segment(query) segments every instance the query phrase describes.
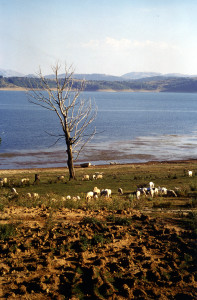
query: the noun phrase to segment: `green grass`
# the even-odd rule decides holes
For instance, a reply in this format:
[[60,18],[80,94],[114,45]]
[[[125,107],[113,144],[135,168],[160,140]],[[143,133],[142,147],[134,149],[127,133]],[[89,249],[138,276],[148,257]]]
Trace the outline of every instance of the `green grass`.
[[[131,194],[140,186],[147,186],[150,181],[154,182],[156,186],[163,186],[172,189],[178,188],[178,198],[182,197],[187,201],[194,199],[197,191],[196,176],[189,178],[187,174],[188,169],[193,170],[193,174],[197,174],[197,164],[179,163],[173,163],[169,164],[165,163],[156,163],[151,165],[145,164],[112,166],[104,167],[91,167],[86,169],[76,168],[76,174],[77,180],[68,181],[68,168],[58,170],[46,169],[40,170],[40,183],[36,185],[33,184],[34,180],[35,171],[31,170],[25,171],[18,174],[7,173],[2,176],[0,171],[0,177],[8,177],[8,185],[4,187],[0,188],[0,209],[13,204],[29,207],[34,207],[43,204],[57,209],[62,207],[73,208],[81,208],[86,207],[89,209],[100,209],[105,207],[110,210],[114,210],[131,208],[142,209],[145,207],[153,207],[153,200],[156,206],[162,206],[162,201],[158,201],[157,198],[143,198],[139,201]],[[85,196],[88,191],[92,191],[95,186],[100,189],[109,188],[112,190],[112,199],[101,198],[98,200],[93,200],[88,203],[85,200]],[[98,180],[82,181],[83,175],[87,174],[91,177],[96,172],[103,172],[103,179]],[[67,195],[74,196],[80,196],[81,200],[75,202],[71,200],[63,202],[61,199]],[[11,191],[10,187],[15,187],[19,195],[18,198],[8,201]],[[40,197],[38,200],[28,199],[26,193],[38,193]],[[30,180],[30,184],[22,186],[19,184],[20,180],[27,176]],[[166,203],[163,201],[165,207],[167,202],[172,203],[172,208],[177,199],[167,199]],[[57,176],[65,174],[65,179],[62,181],[58,181]],[[120,196],[117,189],[122,187],[124,194]],[[193,200],[194,205],[195,207],[195,200]]]
[[15,236],[16,232],[16,225],[12,224],[0,224],[0,240],[5,240],[13,236]]

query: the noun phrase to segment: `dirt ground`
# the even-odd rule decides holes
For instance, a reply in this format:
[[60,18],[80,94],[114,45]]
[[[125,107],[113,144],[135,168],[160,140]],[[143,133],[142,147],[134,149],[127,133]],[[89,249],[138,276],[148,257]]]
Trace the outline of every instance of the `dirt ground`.
[[16,235],[11,238],[0,241],[0,299],[185,299],[197,299],[196,240],[192,233],[172,224],[164,224],[161,219],[152,218],[132,209],[128,209],[124,211],[115,211],[100,210],[96,211],[60,209],[52,213],[50,208],[44,206],[35,208],[15,207],[8,208],[0,215],[1,223],[9,219],[9,223],[16,224]]
[[[55,299],[59,300],[68,299],[147,299],[175,299],[189,300],[197,299],[197,250],[196,235],[189,229],[184,228],[176,217],[172,217],[167,220],[160,217],[155,217],[150,214],[146,214],[131,208],[124,210],[111,211],[104,208],[95,210],[62,208],[54,209],[43,204],[33,207],[11,206],[0,210],[0,225],[8,224],[6,229],[12,233],[9,237],[5,237],[0,240],[0,299],[44,299]],[[10,170],[10,175],[25,171],[23,170]],[[50,170],[36,169],[35,171],[41,173]],[[56,172],[58,169],[51,169],[50,172]],[[9,172],[1,170],[1,174]]]

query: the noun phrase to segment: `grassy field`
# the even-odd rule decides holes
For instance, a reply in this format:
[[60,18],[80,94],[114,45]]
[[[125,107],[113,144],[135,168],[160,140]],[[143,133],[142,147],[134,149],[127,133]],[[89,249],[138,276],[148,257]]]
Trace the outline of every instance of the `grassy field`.
[[[56,169],[0,170],[0,178],[8,178],[6,182],[0,188],[0,287],[0,299],[55,299],[59,300],[80,299],[177,299],[191,300],[197,298],[197,264],[196,260],[197,220],[197,161],[172,162],[120,165],[93,166],[86,168],[76,167],[77,180],[69,181],[67,169],[60,168]],[[148,195],[137,199],[134,193],[138,187],[148,186],[150,181],[154,182],[155,187],[165,187],[176,192],[176,197],[160,195],[152,197]],[[86,200],[86,193],[92,191],[95,186],[101,189],[107,188],[112,190],[112,198],[100,197],[96,199]],[[92,180],[93,176],[96,172],[104,174],[102,179]],[[39,173],[40,179],[39,183],[34,183],[35,175]],[[29,183],[21,184],[21,178],[29,178]],[[28,197],[27,193],[37,193],[38,197]],[[91,180],[83,181],[83,175],[89,175]],[[193,170],[193,177],[188,177],[188,170]],[[123,188],[123,195],[119,195],[118,188]],[[68,195],[72,196],[70,200],[65,200]],[[57,179],[61,175],[65,177],[61,180]],[[17,194],[13,193],[13,188],[17,190]],[[74,197],[79,196],[78,200]]]
[[[10,203],[12,196],[10,188],[15,187],[19,195],[16,200],[14,196],[12,200],[21,205],[35,205],[38,201],[49,202],[53,199],[52,205],[59,205],[79,207],[84,205],[101,206],[113,206],[114,209],[120,209],[129,206],[134,206],[138,208],[153,207],[161,206],[167,207],[168,203],[171,208],[190,208],[195,205],[197,194],[197,164],[194,160],[193,162],[167,163],[136,164],[130,165],[99,166],[86,168],[76,168],[76,174],[77,180],[71,181],[68,180],[68,169],[48,169],[11,171],[0,171],[0,177],[4,177],[8,178],[8,183],[1,188],[1,205]],[[136,191],[137,187],[148,186],[150,181],[154,182],[155,187],[165,187],[176,191],[178,197],[174,198],[164,197],[141,197],[140,201],[136,200],[132,193]],[[95,186],[101,189],[108,188],[112,190],[112,200],[107,202],[101,199],[92,203],[87,204],[85,200],[86,193],[93,190]],[[80,196],[81,200],[74,203],[68,201],[63,203],[60,199],[69,195],[72,197]],[[39,193],[39,199],[35,203],[26,197],[27,193]],[[103,179],[94,180],[91,178],[96,172],[103,173]],[[34,184],[35,173],[39,173],[40,177],[40,184]],[[21,184],[21,178],[29,178],[29,184]],[[90,176],[90,180],[86,181],[81,179],[87,174]],[[120,196],[117,189],[122,187],[124,194]],[[193,177],[188,176],[188,170],[193,170]],[[64,180],[57,180],[60,175],[65,175]]]

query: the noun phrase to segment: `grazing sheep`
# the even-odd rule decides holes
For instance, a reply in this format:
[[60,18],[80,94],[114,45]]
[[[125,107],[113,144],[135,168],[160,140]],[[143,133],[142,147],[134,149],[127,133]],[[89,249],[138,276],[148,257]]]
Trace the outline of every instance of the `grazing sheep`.
[[80,200],[81,199],[80,196],[75,197],[78,199],[76,200]]
[[101,192],[100,189],[99,189],[96,187],[94,187],[93,191],[95,195],[98,194],[96,195],[100,195]]
[[192,177],[193,173],[193,172],[188,170],[188,176],[191,177]]
[[83,180],[89,180],[89,175],[84,175],[82,179]]
[[16,195],[18,195],[18,194],[15,188],[11,188],[11,192]]
[[122,188],[118,188],[118,193],[122,195],[123,195],[123,189]]
[[33,193],[32,196],[34,199],[35,200],[39,199],[39,194],[37,193]]
[[26,195],[29,199],[30,198],[32,197],[31,193],[27,193]]
[[96,177],[96,179],[103,179],[103,175],[101,174],[97,174]]
[[153,182],[149,182],[149,186],[152,190],[154,187],[154,183]]
[[8,179],[6,178],[1,178],[0,181],[0,186],[3,186],[8,183]]
[[93,198],[94,194],[95,193],[91,191],[87,193],[86,196],[86,200],[91,200],[89,199]]
[[75,197],[72,197],[72,199],[75,203],[77,201],[77,197],[73,196]]
[[106,189],[107,191],[107,196],[108,198],[111,197],[111,193],[112,193],[111,189]]
[[96,179],[96,175],[94,173],[92,176],[93,181],[94,180]]
[[96,200],[98,200],[98,195],[96,194],[95,193],[93,198]]
[[159,193],[159,192],[158,188],[154,188],[153,191],[154,189],[154,193],[157,197]]
[[147,188],[147,194],[151,195],[152,198],[154,195],[154,189],[152,188]]
[[136,190],[141,192],[140,193],[146,196],[147,195],[147,191],[148,189],[144,187],[143,188],[139,188]]
[[107,198],[111,197],[111,189],[104,189],[102,190],[101,191],[101,196],[106,196]]
[[22,178],[21,181],[21,185],[29,184],[29,180],[30,182],[29,178]]
[[138,189],[136,192],[136,197],[139,201],[141,193]]
[[66,198],[66,200],[71,200],[71,196],[69,194]]
[[177,197],[177,195],[174,190],[167,190],[167,196],[172,197]]
[[60,181],[63,181],[65,177],[63,176],[65,175],[61,175],[56,178]]
[[155,192],[154,189],[151,188],[150,190],[150,194],[153,199],[153,197]]
[[6,184],[8,183],[8,179],[7,178],[3,178],[3,183]]
[[159,187],[158,189],[160,194],[163,195],[167,195],[167,188],[163,187],[161,188]]

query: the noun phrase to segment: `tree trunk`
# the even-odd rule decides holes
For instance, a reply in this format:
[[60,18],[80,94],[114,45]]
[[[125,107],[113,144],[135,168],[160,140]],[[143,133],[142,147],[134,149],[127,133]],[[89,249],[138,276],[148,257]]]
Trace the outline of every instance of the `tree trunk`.
[[67,145],[67,152],[68,158],[67,163],[69,171],[69,180],[74,179],[75,179],[75,173],[73,159],[72,151],[72,147],[71,145]]

